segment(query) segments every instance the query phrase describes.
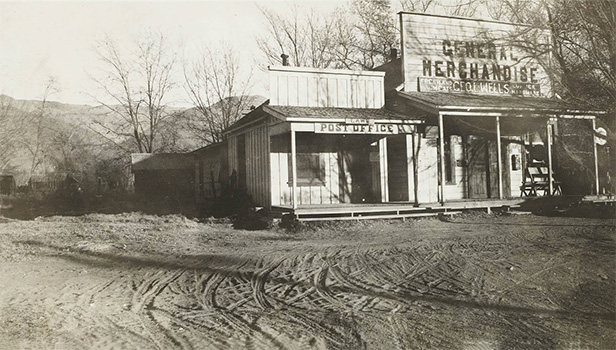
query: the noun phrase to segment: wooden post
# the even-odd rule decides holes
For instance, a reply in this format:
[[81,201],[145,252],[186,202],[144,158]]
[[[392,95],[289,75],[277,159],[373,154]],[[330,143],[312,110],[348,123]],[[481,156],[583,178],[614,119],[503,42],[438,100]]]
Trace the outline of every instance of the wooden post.
[[552,130],[549,119],[546,125],[546,140],[547,144],[548,176],[548,188],[550,197],[553,193],[553,179],[552,144]]
[[504,195],[503,194],[503,187],[502,164],[502,152],[501,137],[500,120],[500,116],[495,116],[496,126],[497,150],[497,162],[498,184],[498,195],[499,199],[503,199]]
[[292,176],[292,199],[293,209],[297,209],[298,205],[297,204],[297,179],[296,144],[296,132],[293,130],[291,130],[291,154]]
[[388,183],[388,178],[387,155],[387,140],[385,136],[379,140],[379,152],[380,174],[381,196],[381,202],[389,202]]
[[592,122],[592,136],[593,150],[594,162],[595,184],[595,194],[597,195],[601,194],[600,193],[599,185],[600,186],[599,180],[599,176],[598,157],[596,140],[595,139],[596,121],[595,117],[593,117]]
[[417,205],[419,204],[418,193],[418,161],[417,157],[418,153],[417,148],[417,144],[420,142],[419,137],[420,137],[418,131],[412,135],[412,150],[413,172],[413,188],[414,204]]
[[443,116],[440,112],[438,116],[439,138],[439,150],[438,154],[439,162],[438,172],[439,174],[440,184],[438,193],[440,198],[439,199],[441,204],[444,205],[445,201],[444,195],[445,189],[444,191],[445,183],[445,173],[444,144],[444,129]]

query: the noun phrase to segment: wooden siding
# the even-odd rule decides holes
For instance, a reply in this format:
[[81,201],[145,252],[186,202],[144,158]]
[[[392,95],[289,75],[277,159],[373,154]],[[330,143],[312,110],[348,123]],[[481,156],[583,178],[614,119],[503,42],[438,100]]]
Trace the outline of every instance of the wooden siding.
[[417,199],[418,203],[432,203],[438,201],[438,167],[437,146],[436,148],[437,140],[436,134],[437,132],[437,127],[427,127],[425,136],[418,137],[415,150],[415,159],[417,162],[417,174],[418,178]]
[[[531,34],[538,37],[538,42],[545,44],[549,43],[549,35],[548,31],[530,30],[526,27],[504,23],[448,17],[406,13],[401,13],[402,39],[402,56],[405,91],[418,91],[418,78],[425,77],[423,73],[423,61],[428,60],[432,62],[440,61],[442,71],[447,73],[447,61],[455,62],[457,71],[459,62],[463,61],[468,64],[477,63],[481,66],[488,64],[491,70],[492,63],[518,68],[526,66],[536,68],[537,83],[541,84],[541,92],[543,96],[551,96],[551,84],[548,75],[537,59],[515,47],[511,47],[509,43],[525,39],[519,37],[514,39],[509,39],[515,33],[525,29],[529,38]],[[453,46],[457,41],[462,47],[467,43],[494,43],[497,48],[496,59],[473,57],[460,57],[444,55],[443,40],[447,40],[452,44],[446,48],[453,50]],[[504,46],[507,58],[501,59],[501,50]],[[473,79],[473,81],[506,81],[504,80],[493,80],[490,72],[491,80],[485,80]],[[511,82],[522,82],[514,79],[513,71]],[[435,77],[433,65],[432,74],[427,77]],[[541,59],[548,60],[547,54]],[[479,67],[479,76],[482,73]]]
[[384,104],[384,72],[371,72],[327,69],[313,69],[293,67],[270,67],[270,104],[288,106],[327,107],[358,108],[381,108]]
[[201,202],[213,199],[221,195],[223,190],[229,185],[228,159],[228,151],[227,142],[219,144],[212,145],[200,150],[194,152],[195,160],[195,195],[197,202]]
[[[517,143],[512,142],[507,145],[507,158],[504,160],[507,164],[507,169],[509,174],[510,182],[510,190],[508,194],[506,191],[505,195],[509,195],[511,197],[521,197],[522,194],[520,188],[524,180],[524,173],[521,158],[522,160],[523,146],[521,143],[521,137],[517,137],[518,141]],[[518,170],[513,170],[512,156],[517,156],[520,160],[520,165]]]
[[445,185],[444,198],[448,200],[462,199],[466,198],[466,169],[463,165],[463,161],[464,155],[461,136],[453,135],[450,138],[450,142],[452,146],[452,156],[455,160],[454,175],[454,181]]
[[[305,138],[298,136],[298,154],[307,153],[318,154],[322,165],[324,169],[324,179],[323,183],[310,185],[302,184],[298,184],[297,195],[298,205],[322,204],[333,204],[340,203],[340,175],[339,154],[335,152],[327,145],[320,142],[313,142],[307,143]],[[288,134],[272,137],[271,145],[270,160],[271,201],[272,205],[291,205],[292,201],[291,186],[289,173],[290,153],[290,138]]]
[[230,175],[234,172],[232,171],[237,171],[238,167],[237,156],[237,139],[236,135],[229,135],[228,140],[228,147],[227,152],[228,150],[227,158],[228,156],[229,175]]
[[246,190],[256,204],[262,206],[270,206],[270,190],[269,186],[270,182],[268,171],[269,167],[269,141],[268,126],[263,123],[258,126],[245,132],[246,162]]

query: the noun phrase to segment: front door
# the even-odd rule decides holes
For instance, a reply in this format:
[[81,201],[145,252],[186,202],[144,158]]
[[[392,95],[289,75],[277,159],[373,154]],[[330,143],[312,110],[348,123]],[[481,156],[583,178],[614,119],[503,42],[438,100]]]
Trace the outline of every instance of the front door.
[[486,140],[470,136],[468,142],[467,149],[468,171],[468,190],[469,198],[488,198],[488,148]]

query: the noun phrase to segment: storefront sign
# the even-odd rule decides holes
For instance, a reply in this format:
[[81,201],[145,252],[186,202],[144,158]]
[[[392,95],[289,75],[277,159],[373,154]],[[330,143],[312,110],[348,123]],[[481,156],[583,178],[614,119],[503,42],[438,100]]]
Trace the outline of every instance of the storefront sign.
[[465,93],[489,95],[508,95],[541,96],[549,95],[550,82],[547,74],[541,63],[549,61],[549,33],[538,29],[530,29],[521,25],[494,21],[473,20],[469,19],[421,14],[401,13],[401,20],[404,42],[403,59],[406,91]]
[[533,96],[537,97],[541,95],[540,85],[535,83],[498,82],[478,80],[479,81],[470,81],[457,79],[439,78],[432,78],[418,77],[418,90],[424,92],[453,92],[462,93],[485,94],[510,95],[529,96]]
[[317,133],[346,134],[399,134],[414,133],[414,125],[376,123],[366,125],[358,124],[330,123],[325,122],[323,123],[314,123],[314,132]]
[[374,120],[370,119],[352,118],[345,118],[345,124],[358,124],[362,125],[373,124],[374,122]]

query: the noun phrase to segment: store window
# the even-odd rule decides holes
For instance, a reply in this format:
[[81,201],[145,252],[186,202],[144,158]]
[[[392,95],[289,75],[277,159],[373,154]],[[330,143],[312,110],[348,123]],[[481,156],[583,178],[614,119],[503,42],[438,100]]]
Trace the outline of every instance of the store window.
[[[320,186],[325,184],[325,163],[319,153],[299,153],[296,155],[297,167],[297,185],[309,185]],[[292,184],[292,163],[290,155],[289,158],[289,184]]]

